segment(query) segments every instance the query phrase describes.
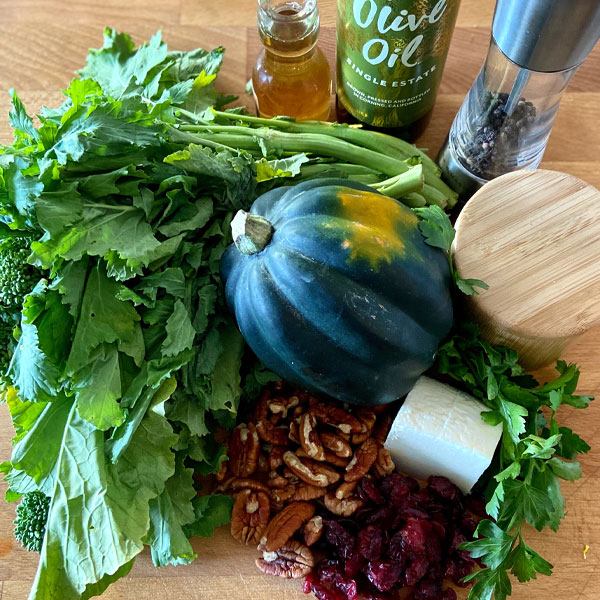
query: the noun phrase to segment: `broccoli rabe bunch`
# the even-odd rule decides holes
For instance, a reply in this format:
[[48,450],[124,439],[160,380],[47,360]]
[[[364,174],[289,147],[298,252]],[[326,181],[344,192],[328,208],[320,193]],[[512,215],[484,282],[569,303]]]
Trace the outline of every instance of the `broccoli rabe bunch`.
[[42,547],[48,514],[50,500],[46,495],[39,491],[24,493],[22,500],[16,509],[16,515],[14,534],[15,538],[21,543],[23,547],[30,551],[40,552]]
[[21,306],[24,298],[35,286],[40,278],[40,272],[34,267],[28,264],[27,259],[31,251],[30,249],[31,239],[26,236],[15,236],[6,238],[0,241],[0,308],[4,311],[18,310]]

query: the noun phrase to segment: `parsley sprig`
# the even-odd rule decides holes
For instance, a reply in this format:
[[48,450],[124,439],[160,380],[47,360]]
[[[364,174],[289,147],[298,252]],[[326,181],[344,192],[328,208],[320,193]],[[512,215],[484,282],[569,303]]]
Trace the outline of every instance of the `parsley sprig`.
[[466,295],[478,295],[479,293],[475,288],[487,290],[488,286],[485,282],[473,278],[464,279],[459,276],[452,259],[451,248],[456,233],[447,214],[438,206],[433,205],[424,207],[414,208],[413,210],[420,218],[419,228],[427,244],[441,249],[445,251],[447,256],[452,277],[455,284],[460,291]]
[[525,522],[540,531],[546,527],[556,531],[564,514],[565,502],[560,489],[559,477],[572,482],[582,476],[580,464],[574,460],[579,454],[590,451],[590,446],[568,427],[559,426],[556,416],[559,407],[564,404],[579,408],[587,407],[593,397],[575,395],[579,373],[576,365],[558,361],[556,367],[559,375],[551,382],[541,385],[518,364],[518,352],[506,347],[494,346],[481,339],[476,325],[469,323],[464,325],[438,350],[437,371],[455,380],[486,406],[481,418],[491,425],[501,424],[503,428],[502,440],[490,472],[494,473],[485,487],[486,511],[493,520],[485,519],[480,522],[476,532],[480,539],[463,544],[461,548],[469,551],[472,557],[480,559],[487,567],[468,576],[465,581],[475,581],[469,595],[468,600],[489,600],[493,593],[495,600],[504,600],[511,592],[510,572],[521,582],[536,578],[537,574],[550,575],[553,567],[523,541],[522,530]]

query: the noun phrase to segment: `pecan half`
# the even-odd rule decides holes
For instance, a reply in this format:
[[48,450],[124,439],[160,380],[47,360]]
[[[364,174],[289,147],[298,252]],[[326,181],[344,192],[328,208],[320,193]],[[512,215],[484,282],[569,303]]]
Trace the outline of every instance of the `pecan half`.
[[291,498],[292,501],[308,501],[323,497],[326,493],[326,489],[322,487],[319,487],[304,483],[301,483],[296,486],[295,492]]
[[268,473],[270,470],[268,461],[264,453],[263,452],[259,452],[257,464],[257,471],[260,473]]
[[356,433],[360,433],[362,429],[362,424],[357,418],[343,410],[343,409],[331,404],[318,404],[312,409],[316,417],[323,423],[335,427],[345,434]]
[[263,557],[256,559],[256,566],[263,573],[290,579],[302,578],[309,574],[314,566],[314,558],[310,549],[296,540],[292,540],[287,544],[272,552],[267,551],[263,551]]
[[279,427],[268,421],[262,421],[256,424],[256,430],[261,440],[274,446],[287,446],[288,442],[288,434],[287,427]]
[[372,438],[369,438],[357,449],[351,462],[347,465],[344,480],[347,482],[359,481],[369,470],[377,458],[379,446],[378,442]]
[[226,492],[238,492],[241,490],[247,489],[258,492],[269,494],[270,490],[267,486],[260,482],[251,478],[241,478],[233,477],[225,481],[218,489],[219,491]]
[[337,482],[340,478],[340,474],[330,467],[322,463],[308,459],[301,459],[294,453],[289,451],[284,454],[283,458],[286,465],[292,472],[305,482],[318,487],[326,487],[331,484]]
[[296,485],[291,484],[281,488],[276,488],[271,490],[271,497],[274,503],[278,505],[281,505],[291,499],[296,499],[294,498],[296,491]]
[[[331,452],[326,450],[324,454],[325,454],[325,459],[323,462],[338,468],[345,469],[349,462],[349,459],[337,456]],[[304,450],[303,448],[299,448],[296,452],[296,455],[301,458],[310,458]]]
[[334,514],[339,516],[348,517],[355,513],[360,508],[364,505],[364,501],[355,495],[341,500],[333,493],[327,493],[324,498],[324,503],[327,509]]
[[286,466],[284,466],[282,471],[283,475],[290,484],[297,484],[301,481],[300,480],[297,475]]
[[320,432],[320,438],[324,447],[334,453],[337,457],[348,458],[352,456],[352,449],[349,443],[337,434],[329,432]]
[[279,415],[282,419],[287,419],[288,415],[288,412],[298,406],[300,401],[297,395],[293,395],[288,398],[278,397],[270,401],[268,405],[270,411],[274,414]]
[[269,470],[273,471],[283,465],[283,455],[287,449],[281,446],[274,446],[268,454]]
[[382,478],[390,474],[395,471],[395,465],[393,461],[390,453],[386,448],[380,447],[378,451],[377,459],[373,465],[372,470],[378,478]]
[[323,521],[321,516],[315,516],[308,521],[305,525],[303,529],[303,536],[306,546],[310,547],[316,543],[321,537],[323,532]]
[[255,472],[257,466],[258,456],[260,450],[259,439],[255,426],[251,422],[247,425],[243,423],[236,427],[232,434],[229,446],[229,467],[232,473],[239,477],[247,477]]
[[393,417],[388,412],[377,417],[377,420],[372,433],[372,437],[381,444],[383,445],[386,440],[393,423]]
[[310,411],[301,416],[299,427],[299,436],[301,445],[309,457],[322,462],[325,458],[324,448],[319,435],[316,429],[317,421],[313,413]]
[[359,407],[354,414],[358,418],[362,425],[361,433],[353,434],[352,439],[352,444],[359,444],[364,442],[370,436],[376,421],[376,415],[372,409],[364,407]]
[[216,474],[215,477],[218,482],[224,481],[228,473],[229,462],[229,458],[221,463],[219,470]]
[[270,511],[270,503],[269,498],[264,492],[258,492],[248,489],[239,493],[233,506],[231,522],[231,533],[234,538],[246,544],[254,544],[258,543],[262,536],[269,521]]
[[358,483],[358,480],[353,482],[345,482],[340,485],[337,489],[335,493],[336,498],[340,500],[344,499],[350,496],[354,491]]
[[288,436],[289,440],[290,440],[298,444],[300,443],[299,431],[299,427],[296,419],[290,423],[289,428]]
[[278,472],[274,470],[269,473],[266,485],[270,488],[282,488],[289,485],[289,481],[282,475]]
[[253,416],[253,421],[256,423],[267,420],[268,416],[268,404],[271,398],[271,392],[268,388],[261,393],[261,394],[255,406]]
[[311,518],[314,514],[315,509],[314,505],[308,502],[292,502],[285,507],[273,517],[268,525],[264,534],[265,540],[265,547],[267,551],[272,552],[282,547],[303,524]]

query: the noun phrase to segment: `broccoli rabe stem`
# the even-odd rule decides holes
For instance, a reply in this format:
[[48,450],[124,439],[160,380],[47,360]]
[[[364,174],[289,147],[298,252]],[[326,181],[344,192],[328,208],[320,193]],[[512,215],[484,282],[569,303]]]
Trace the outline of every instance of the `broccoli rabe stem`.
[[410,196],[410,194],[419,192],[423,190],[423,169],[421,164],[414,166],[407,172],[371,185],[375,189],[388,196],[404,200],[408,197],[408,202],[405,202],[410,206],[421,206],[425,205],[425,199],[421,194],[420,196],[423,200],[423,204],[418,203],[417,197]]
[[343,124],[313,121],[296,122],[290,119],[281,118],[267,119],[240,114],[218,111],[213,111],[216,117],[232,121],[245,122],[253,125],[274,128],[294,133],[318,133],[332,136],[364,147],[393,158],[404,160],[416,157],[420,158],[424,171],[425,183],[441,192],[447,199],[447,204],[450,208],[455,205],[458,195],[440,179],[441,172],[438,166],[424,151],[404,140],[386,134],[357,127],[351,127]]
[[[424,184],[414,191],[420,194],[405,199],[410,206],[422,206],[423,202],[444,208],[454,206],[458,195],[439,178],[439,168],[425,153],[405,141],[380,133],[333,123],[315,121],[299,122],[283,118],[267,119],[234,113],[213,111],[218,121],[207,121],[192,113],[182,110],[195,124],[183,125],[178,128],[178,140],[186,139],[215,148],[223,147],[243,149],[254,153],[266,146],[267,151],[280,154],[305,152],[349,162],[356,166],[365,167],[390,178],[409,172],[411,168],[411,160],[418,159],[421,165]],[[362,173],[356,177],[346,174],[349,178],[372,185],[375,181],[366,181]],[[399,198],[398,193],[386,183],[387,194]],[[308,167],[303,167],[303,175]],[[231,125],[222,123],[232,121]]]
[[388,176],[394,176],[409,170],[410,166],[402,160],[389,157],[368,149],[356,146],[343,140],[333,139],[328,135],[308,133],[294,134],[271,129],[255,129],[239,126],[197,125],[188,125],[179,127],[180,131],[193,132],[198,132],[198,141],[205,140],[228,146],[250,150],[259,147],[258,139],[262,139],[270,152],[305,152],[323,156],[327,156],[376,169]]
[[268,119],[214,110],[215,116],[233,121],[240,121],[262,126],[284,130],[295,133],[320,133],[330,135],[365,147],[390,156],[402,159],[418,156],[422,161],[424,169],[439,177],[441,171],[434,161],[427,156],[424,152],[415,146],[401,139],[385,134],[357,127],[352,127],[342,124],[319,121],[309,121],[297,122],[293,120],[284,118],[276,119]]

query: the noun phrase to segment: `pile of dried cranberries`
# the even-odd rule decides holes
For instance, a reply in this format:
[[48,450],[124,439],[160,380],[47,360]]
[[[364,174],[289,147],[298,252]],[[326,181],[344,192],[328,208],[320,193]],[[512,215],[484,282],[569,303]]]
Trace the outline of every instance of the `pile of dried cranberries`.
[[472,539],[477,524],[466,510],[465,501],[459,489],[445,477],[430,477],[426,487],[421,488],[415,479],[395,472],[379,480],[367,476],[358,484],[357,493],[366,503],[351,519],[323,518],[324,534],[318,547],[326,556],[305,579],[304,588],[305,593],[313,592],[319,600],[355,600],[360,597],[369,600],[382,600],[395,597],[400,588],[411,588],[413,600],[456,600],[456,592],[451,588],[443,589],[444,578],[459,586],[465,586],[460,580],[473,570],[475,563],[466,552],[457,548],[463,542]]

